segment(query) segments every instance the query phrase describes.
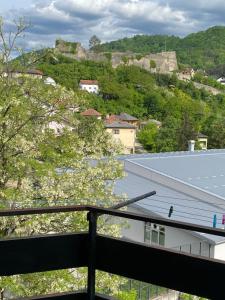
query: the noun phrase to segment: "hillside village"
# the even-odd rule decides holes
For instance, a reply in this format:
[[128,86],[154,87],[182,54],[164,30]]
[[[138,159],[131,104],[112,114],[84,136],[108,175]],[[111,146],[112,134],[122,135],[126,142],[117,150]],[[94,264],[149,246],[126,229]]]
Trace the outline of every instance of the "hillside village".
[[[81,116],[89,118],[95,118],[99,120],[103,121],[106,130],[111,136],[114,141],[118,143],[122,146],[121,153],[125,154],[129,154],[140,153],[146,152],[143,147],[138,141],[137,136],[138,131],[144,128],[148,124],[154,124],[159,129],[162,125],[160,121],[152,119],[146,121],[142,121],[137,118],[126,113],[122,112],[118,115],[110,114],[112,115],[107,114],[104,118],[101,113],[92,108],[90,108],[82,112],[80,112]],[[14,71],[6,73],[2,76],[10,76],[10,78],[18,79],[22,76],[26,76],[37,79],[43,79],[45,84],[48,84],[54,86],[56,85],[55,81],[51,77],[47,77],[39,70],[28,70],[24,72]],[[100,91],[99,85],[97,80],[81,80],[79,84],[79,90],[98,95]],[[208,137],[200,132],[196,137],[196,141],[199,145],[200,149],[207,150]],[[70,128],[69,124],[63,123],[51,122],[49,126],[56,134],[60,133],[64,127]],[[193,71],[189,72],[191,73],[183,72],[180,73],[180,80],[190,80],[193,75]],[[73,111],[79,112],[80,108],[77,108]],[[187,145],[187,149],[191,149],[189,144]],[[70,130],[73,130],[72,126]]]
[[[96,52],[92,50],[87,50],[82,47],[80,43],[76,43],[66,42],[62,40],[57,40],[55,49],[54,50],[54,55],[62,55],[76,61],[81,61],[81,63],[87,61],[94,61],[97,63],[105,63],[110,62],[113,68],[117,68],[120,66],[133,67],[131,66],[139,67],[153,74],[159,74],[173,77],[176,73],[177,79],[188,83],[193,82],[195,88],[206,91],[215,95],[223,94],[223,91],[208,85],[199,82],[198,76],[195,76],[196,72],[191,68],[187,68],[179,71],[176,56],[176,52],[164,52],[157,54],[142,55],[130,53],[120,53],[116,52],[110,53],[110,57],[107,53]],[[123,147],[123,153],[145,152],[144,148],[137,136],[138,131],[144,128],[144,125],[156,122],[162,124],[162,122],[150,116],[149,121],[145,119],[144,120],[131,115],[130,118],[136,119],[138,124],[135,124],[135,128],[130,125],[130,129],[126,120],[121,120],[109,123],[106,119],[108,113],[104,115],[105,129],[118,141],[120,141]],[[98,81],[85,77],[80,79],[78,87],[81,90],[96,95],[96,97],[112,97],[109,95],[102,91]],[[195,136],[195,140],[199,148],[206,150],[208,141],[207,135],[199,131]],[[55,84],[55,80],[53,78],[45,76],[49,84]],[[35,74],[35,78],[39,77],[43,78],[43,72],[36,70],[41,74]],[[12,78],[18,76],[19,73],[20,72],[11,73]],[[170,83],[169,87],[171,88],[176,87]],[[120,110],[119,114],[128,112]],[[188,141],[186,141],[186,149],[188,149]],[[219,85],[221,80],[222,79],[218,79]],[[32,71],[27,71],[31,75]],[[94,109],[97,107],[90,107],[89,108]],[[108,112],[110,113],[114,116],[113,112]],[[161,126],[155,126],[159,129]]]

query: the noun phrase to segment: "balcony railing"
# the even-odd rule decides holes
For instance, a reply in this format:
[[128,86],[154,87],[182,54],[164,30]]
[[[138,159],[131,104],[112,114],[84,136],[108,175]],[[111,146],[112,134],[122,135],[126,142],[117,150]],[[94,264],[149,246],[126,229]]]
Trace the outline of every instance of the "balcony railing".
[[87,299],[91,300],[96,299],[111,299],[106,296],[95,294],[95,271],[98,270],[153,284],[210,299],[225,299],[225,287],[224,283],[225,273],[225,262],[163,248],[159,246],[153,246],[110,237],[97,234],[97,222],[99,215],[108,215],[147,222],[155,223],[176,228],[216,235],[225,237],[225,231],[218,229],[190,224],[182,222],[176,222],[162,218],[150,217],[144,215],[109,209],[87,206],[68,206],[64,207],[56,207],[29,209],[5,210],[0,212],[0,216],[12,216],[67,212],[86,211],[87,213],[89,225],[89,233],[58,234],[8,239],[0,240],[0,276],[6,276],[71,268],[88,267],[88,274],[87,291],[83,292],[76,292],[42,296],[36,297],[31,299]]

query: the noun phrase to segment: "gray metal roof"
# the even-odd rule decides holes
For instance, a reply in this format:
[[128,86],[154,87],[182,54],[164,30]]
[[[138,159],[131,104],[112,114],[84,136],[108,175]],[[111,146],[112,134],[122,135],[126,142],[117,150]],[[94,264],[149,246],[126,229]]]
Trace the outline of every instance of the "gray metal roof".
[[125,128],[132,129],[136,129],[136,127],[126,122],[115,121],[115,122],[107,124],[108,123],[105,123],[105,127],[108,128]]
[[138,121],[138,119],[137,118],[130,115],[126,113],[120,113],[119,117],[121,120],[128,121]]
[[[157,214],[160,216],[168,218],[169,207],[173,205],[174,211],[171,217],[172,220],[183,221],[206,226],[213,226],[213,218],[216,213],[217,217],[217,228],[223,228],[222,221],[223,214],[225,214],[225,150],[216,150],[189,152],[182,152],[135,155],[129,155],[118,158],[125,162],[125,170],[127,162],[133,167],[132,171],[128,168],[126,172],[128,176],[116,182],[115,189],[115,193],[120,194],[127,194],[128,199],[150,191],[154,190],[158,193],[151,197],[141,201],[136,204],[137,208],[143,209],[150,214]],[[176,190],[176,185],[170,187],[155,181],[153,177],[147,176],[151,169],[164,175],[165,178],[173,178],[174,181],[182,182],[185,186],[189,186],[193,189],[203,191],[211,196],[219,197],[220,203],[214,203],[204,198],[203,199],[191,196],[184,192]],[[220,237],[205,235],[200,235],[205,238],[216,243],[224,241],[224,237]],[[136,168],[140,169],[136,173]],[[143,170],[142,174],[140,170]]]
[[150,156],[143,158],[132,158],[128,160],[135,164],[141,165],[143,168],[152,169],[157,171],[167,176],[171,176],[176,179],[182,180],[183,182],[213,193],[224,198],[225,200],[225,151],[221,152],[216,152],[208,151],[206,152],[198,152],[189,154],[185,153],[174,155],[163,155],[159,157]]

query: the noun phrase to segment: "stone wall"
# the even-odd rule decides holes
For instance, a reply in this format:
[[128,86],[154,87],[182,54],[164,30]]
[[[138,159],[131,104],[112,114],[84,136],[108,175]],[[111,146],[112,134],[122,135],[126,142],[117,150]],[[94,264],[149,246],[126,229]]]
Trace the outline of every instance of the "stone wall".
[[[82,60],[90,60],[98,62],[105,62],[109,61],[112,63],[112,67],[115,68],[121,65],[134,65],[153,73],[169,73],[177,70],[178,68],[176,55],[175,51],[168,52],[164,52],[153,54],[144,55],[136,53],[128,52],[117,52],[109,53],[103,52],[97,53],[93,51],[87,50],[82,47],[80,43],[75,43],[65,42],[61,40],[57,40],[55,50],[66,56],[74,59],[79,61]],[[150,68],[150,61],[153,61],[157,68]]]

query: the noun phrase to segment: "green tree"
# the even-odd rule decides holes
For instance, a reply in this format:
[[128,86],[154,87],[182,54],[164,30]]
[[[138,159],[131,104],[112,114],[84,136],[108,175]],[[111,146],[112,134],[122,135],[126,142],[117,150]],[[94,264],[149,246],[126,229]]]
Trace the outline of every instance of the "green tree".
[[156,62],[154,60],[150,60],[150,69],[155,69],[156,67]]
[[179,129],[177,131],[178,149],[179,150],[187,150],[189,140],[196,140],[197,136],[197,133],[195,127],[194,129],[194,124],[192,121],[190,116],[187,111],[182,114],[181,125]]
[[[80,95],[59,85],[55,87],[47,85],[41,79],[37,79],[27,76],[25,66],[21,75],[13,72],[11,61],[11,54],[17,49],[15,41],[26,27],[22,21],[18,25],[12,44],[7,44],[7,37],[4,32],[4,23],[0,21],[0,35],[2,47],[2,59],[0,67],[0,126],[0,208],[15,208],[77,204],[88,204],[110,206],[120,200],[113,193],[113,181],[123,175],[122,165],[113,159],[118,149],[104,129],[100,121],[81,118],[73,111],[86,103],[85,99]],[[86,279],[86,270],[77,269],[0,278],[0,286],[8,290],[17,296],[37,295],[41,293],[54,293],[84,287]],[[80,213],[74,214],[67,213],[61,214],[7,218],[0,218],[0,237],[45,234],[52,232],[80,231],[87,229],[86,214]],[[117,277],[105,274],[97,273],[97,288],[101,291],[105,288],[114,295],[122,281]],[[103,218],[99,218],[99,232],[119,236],[120,225],[106,224]]]
[[208,147],[212,149],[212,148],[217,149],[223,149],[225,146],[225,117],[219,116],[213,116],[208,119],[204,127],[204,132],[207,134],[208,138]]
[[157,152],[167,152],[174,151],[178,150],[177,133],[177,131],[180,126],[180,122],[177,118],[172,116],[168,116],[164,121],[161,128],[160,128],[158,133],[156,137]]
[[158,132],[158,129],[156,125],[154,124],[149,123],[142,129],[138,132],[137,137],[139,141],[144,147],[144,148],[150,152],[156,152],[156,136]]
[[94,50],[98,49],[101,43],[101,40],[95,35],[94,35],[90,38],[89,43],[89,47],[90,49],[94,49]]

